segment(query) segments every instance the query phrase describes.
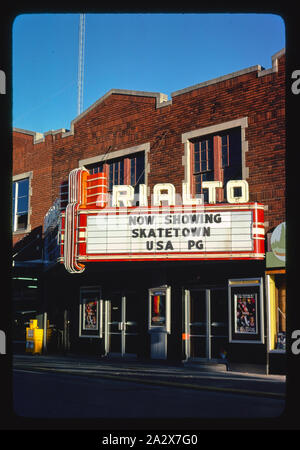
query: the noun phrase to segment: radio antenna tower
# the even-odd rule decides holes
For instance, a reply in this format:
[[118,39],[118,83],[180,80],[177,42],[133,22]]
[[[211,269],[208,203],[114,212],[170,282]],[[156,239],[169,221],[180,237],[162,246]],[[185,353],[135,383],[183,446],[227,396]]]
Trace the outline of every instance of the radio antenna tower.
[[84,70],[84,58],[85,36],[85,14],[80,14],[79,33],[79,46],[78,69],[78,90],[77,111],[77,115],[80,115],[83,109],[83,92]]

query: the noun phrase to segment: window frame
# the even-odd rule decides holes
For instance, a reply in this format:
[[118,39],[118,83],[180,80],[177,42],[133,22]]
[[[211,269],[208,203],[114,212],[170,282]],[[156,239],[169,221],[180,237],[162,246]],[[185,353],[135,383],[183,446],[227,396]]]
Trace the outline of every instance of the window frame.
[[[228,133],[221,135],[221,165],[222,169],[229,167],[230,156],[229,137],[229,131]],[[223,138],[226,137],[226,158],[226,163],[224,166],[224,159],[225,161],[223,149],[225,147],[223,144]]]
[[[144,154],[144,171],[143,182],[138,183],[147,185],[148,181],[149,166],[149,162],[150,143],[146,143],[139,145],[120,150],[109,152],[103,155],[99,155],[91,158],[84,159],[79,161],[79,167],[83,166],[90,171],[89,166],[99,164],[103,164],[103,170],[106,174],[109,182],[109,178],[110,163],[114,164],[122,160],[124,161],[124,170],[123,183],[121,184],[127,185],[131,185],[131,160],[138,154]],[[135,169],[135,177],[136,175],[136,167]],[[112,191],[108,189],[108,193]]]
[[[213,140],[210,136],[206,136],[201,139],[197,139],[192,142],[191,162],[192,176],[192,190],[194,194],[201,194],[205,195],[202,185],[203,181],[211,181],[208,179],[203,179],[203,177],[206,177],[214,179],[214,147]],[[196,144],[198,147],[197,152],[199,156],[199,161],[196,162]],[[199,177],[200,177],[200,191],[197,190],[197,186]],[[201,148],[203,143],[205,143],[205,149]],[[205,154],[205,158],[202,158],[204,152]],[[203,167],[203,163],[205,163],[206,168]],[[198,170],[196,170],[196,163],[198,166]]]
[[[33,175],[32,170],[31,172],[21,173],[23,174],[14,175],[12,181],[12,231],[14,235],[17,234],[22,234],[27,233],[31,231],[31,200],[32,190],[31,183]],[[27,224],[25,228],[16,229],[17,223],[17,207],[18,201],[16,201],[16,198],[18,198],[18,186],[20,182],[28,179],[28,193],[27,216]],[[13,205],[13,193],[14,185],[17,187],[15,194],[15,201]]]
[[[181,140],[184,145],[184,155],[182,159],[182,163],[184,167],[184,173],[185,177],[182,181],[189,184],[191,192],[191,196],[195,196],[195,187],[193,181],[193,143],[197,140],[203,139],[207,136],[211,135],[217,142],[214,143],[218,148],[219,157],[216,158],[214,153],[214,168],[217,167],[218,174],[215,173],[214,178],[219,181],[223,181],[220,177],[222,174],[223,169],[222,164],[222,147],[221,136],[228,130],[239,127],[241,135],[241,165],[242,179],[245,180],[249,177],[249,169],[246,165],[246,153],[248,150],[248,142],[246,139],[246,129],[248,126],[248,117],[243,117],[241,118],[206,127],[182,133]],[[223,201],[225,190],[223,185],[223,189],[217,189],[217,201]],[[216,163],[219,158],[219,164]]]

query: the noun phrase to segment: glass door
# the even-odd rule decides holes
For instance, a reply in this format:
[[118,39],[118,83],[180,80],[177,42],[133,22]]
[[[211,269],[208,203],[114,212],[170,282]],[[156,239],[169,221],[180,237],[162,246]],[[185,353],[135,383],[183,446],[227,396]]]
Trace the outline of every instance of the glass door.
[[123,326],[124,322],[123,320],[124,312],[124,304],[125,298],[118,295],[113,295],[109,303],[109,325],[108,329],[109,333],[109,353],[114,353],[123,354],[124,352]]
[[116,354],[122,356],[137,354],[138,338],[138,331],[137,327],[138,319],[138,312],[136,298],[131,294],[124,295],[118,294],[112,294],[110,300],[105,301],[105,346],[106,354]]
[[139,298],[133,293],[128,293],[124,298],[125,304],[124,302],[123,329],[123,340],[124,354],[129,355],[136,355],[138,352],[138,338],[139,340],[138,326],[140,310],[140,305]]
[[226,357],[226,346],[228,342],[228,296],[226,288],[205,288],[201,289],[185,290],[185,350],[187,358],[208,360],[220,359]]
[[188,331],[189,339],[189,358],[206,358],[207,352],[207,338],[208,326],[207,328],[208,316],[207,318],[208,313],[207,296],[206,290],[199,290],[197,291],[191,291],[189,298],[189,314],[190,318],[189,323],[189,333]]
[[210,316],[211,320],[210,325],[210,359],[224,359],[226,356],[226,352],[228,341],[228,290],[224,288],[217,289],[215,288],[210,290],[210,307],[211,311]]

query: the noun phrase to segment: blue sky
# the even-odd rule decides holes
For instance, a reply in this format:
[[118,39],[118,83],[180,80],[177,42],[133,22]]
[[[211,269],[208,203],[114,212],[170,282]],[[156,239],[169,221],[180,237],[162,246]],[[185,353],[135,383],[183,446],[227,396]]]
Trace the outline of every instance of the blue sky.
[[[281,16],[270,14],[86,14],[83,104],[83,111],[112,88],[159,92],[166,94],[171,98],[172,92],[201,82],[258,64],[266,68],[271,67],[271,56],[285,46],[285,25]],[[19,128],[40,132],[62,128],[69,129],[71,121],[77,116],[77,81],[78,57],[79,14],[27,14],[16,17],[13,26],[13,126]]]

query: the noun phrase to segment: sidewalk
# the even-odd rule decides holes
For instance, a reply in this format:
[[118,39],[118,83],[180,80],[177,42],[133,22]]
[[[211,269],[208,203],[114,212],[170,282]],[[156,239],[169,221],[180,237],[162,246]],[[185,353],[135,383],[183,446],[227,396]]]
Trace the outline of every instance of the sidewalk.
[[286,377],[281,375],[269,375],[235,372],[220,370],[209,370],[209,367],[202,368],[198,365],[191,367],[191,365],[174,364],[158,361],[143,361],[131,359],[100,358],[70,354],[66,356],[60,355],[40,355],[18,354],[13,357],[13,369],[18,370],[48,372],[78,376],[112,379],[142,383],[178,387],[201,390],[210,390],[250,395],[256,395],[281,399],[285,399],[285,385]]

